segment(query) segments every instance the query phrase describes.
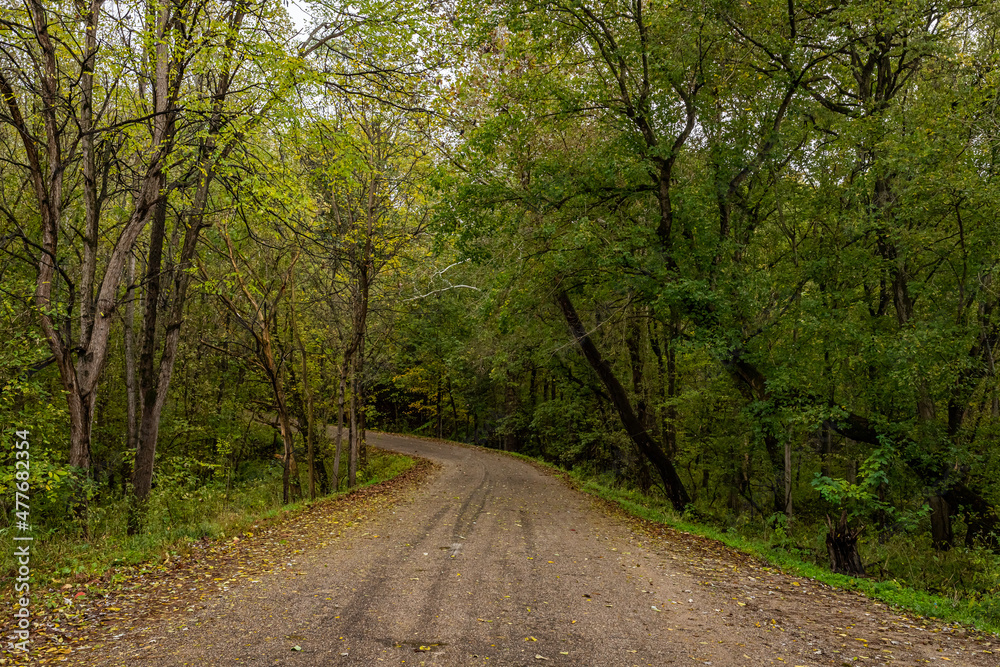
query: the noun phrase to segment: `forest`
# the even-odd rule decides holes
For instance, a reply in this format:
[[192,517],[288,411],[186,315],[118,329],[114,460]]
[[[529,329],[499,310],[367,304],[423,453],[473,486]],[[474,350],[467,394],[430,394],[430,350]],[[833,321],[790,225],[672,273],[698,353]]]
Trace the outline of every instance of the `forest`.
[[[0,0],[0,428],[4,432],[0,532],[8,542],[16,530],[16,441],[30,440],[31,527],[55,582],[143,559],[166,541],[223,535],[227,518],[356,488],[402,464],[365,446],[368,430],[418,434],[533,456],[691,522],[755,539],[809,563],[960,599],[1000,625],[1000,385],[993,350],[1000,340],[1000,4],[986,0],[365,0],[294,5],[257,0]],[[17,569],[5,552],[4,579]]]

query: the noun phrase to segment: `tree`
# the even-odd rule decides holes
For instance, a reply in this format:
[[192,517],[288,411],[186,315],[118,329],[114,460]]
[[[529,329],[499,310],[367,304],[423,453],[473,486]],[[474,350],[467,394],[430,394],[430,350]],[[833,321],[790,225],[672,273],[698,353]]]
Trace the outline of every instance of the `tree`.
[[[247,238],[241,239],[242,243],[235,243],[227,227],[222,227],[219,234],[223,247],[217,249],[229,262],[228,270],[217,282],[216,295],[233,315],[236,321],[251,338],[253,358],[265,377],[271,389],[283,444],[283,504],[291,503],[293,486],[296,495],[300,496],[299,477],[294,451],[294,435],[292,430],[285,381],[286,355],[279,354],[276,341],[279,307],[294,279],[293,273],[300,256],[299,250],[277,253],[272,257],[264,258]],[[233,286],[242,299],[236,300],[228,293]],[[257,267],[262,265],[271,269],[263,274]],[[203,278],[208,279],[207,273],[202,268]],[[255,258],[247,255],[255,250]]]
[[[196,95],[185,110],[205,120],[189,124],[177,139],[185,151],[184,161],[175,166],[177,177],[164,186],[172,198],[161,198],[152,218],[143,286],[143,318],[138,374],[140,414],[132,490],[138,506],[148,497],[152,481],[161,415],[168,396],[192,275],[192,268],[201,232],[215,222],[211,211],[225,206],[215,180],[240,178],[239,161],[248,158],[247,146],[261,130],[260,126],[283,100],[283,92],[291,89],[298,67],[276,23],[277,18],[265,4],[235,2],[217,7],[207,5],[201,16],[209,33],[217,37],[213,44],[201,44],[202,54],[191,64],[192,93]],[[239,52],[254,54],[253,67],[242,66],[234,60]],[[168,210],[177,210],[167,248]],[[131,513],[130,528],[138,531],[141,511]],[[161,310],[166,313],[165,323],[160,321]],[[183,234],[178,249],[177,236]],[[157,359],[157,346],[163,346]]]
[[427,165],[426,152],[406,115],[391,105],[364,100],[344,100],[334,108],[334,116],[316,125],[316,149],[306,160],[317,199],[323,203],[315,229],[309,233],[308,246],[332,271],[331,297],[340,301],[350,314],[343,340],[334,475],[339,473],[345,402],[349,394],[350,447],[347,484],[354,487],[366,424],[366,392],[365,370],[371,302],[380,294],[377,284],[386,272],[397,270],[400,255],[423,233],[426,222],[426,205],[418,178]]
[[[791,513],[792,469],[814,440],[824,441],[821,468],[828,474],[840,447],[874,460],[886,452],[910,468],[908,475],[876,484],[867,511],[883,529],[912,509],[901,490],[923,479],[934,497],[953,489],[976,518],[969,535],[989,533],[990,503],[963,480],[961,458],[972,436],[962,415],[984,413],[969,403],[992,385],[993,291],[990,265],[978,263],[978,250],[992,247],[982,199],[993,187],[978,121],[991,90],[964,41],[983,24],[977,9],[930,2],[888,15],[875,6],[723,5],[709,9],[622,3],[537,2],[522,8],[505,5],[460,25],[479,52],[465,62],[452,92],[462,111],[454,133],[439,142],[452,165],[442,180],[446,200],[438,217],[447,230],[460,234],[462,251],[477,262],[516,255],[521,269],[512,279],[538,304],[555,301],[578,341],[590,338],[593,348],[584,351],[603,387],[631,433],[644,432],[689,468],[707,452],[678,429],[694,411],[677,409],[684,381],[713,380],[695,369],[707,357],[739,393],[738,409],[764,465],[747,458],[733,476],[745,497],[748,470],[766,473],[774,511]],[[575,300],[594,310],[593,324],[576,314]],[[654,321],[644,333],[633,313]],[[943,177],[941,164],[963,165]],[[642,404],[659,395],[645,418]],[[882,480],[875,464],[860,467]],[[618,346],[618,359],[598,346]],[[913,358],[918,345],[930,354]]]
[[[122,6],[125,14],[119,22],[103,21],[103,3],[98,1],[63,7],[32,1],[19,8],[5,6],[2,21],[13,48],[3,50],[4,65],[0,80],[4,106],[0,121],[14,130],[20,141],[20,152],[5,155],[6,162],[20,166],[37,205],[37,217],[23,224],[8,212],[7,220],[24,245],[26,259],[36,266],[35,309],[67,394],[70,420],[69,464],[83,470],[90,466],[91,433],[100,376],[107,358],[109,338],[119,300],[122,275],[136,241],[164,197],[167,161],[173,151],[184,90],[183,82],[193,33],[185,30],[187,22],[200,16],[194,7],[165,0],[151,5],[146,22],[136,8]],[[120,214],[109,200],[118,185],[117,178],[125,166],[132,172],[129,200]],[[116,102],[144,90],[149,82],[149,96],[141,104],[125,105]],[[102,258],[101,239],[114,235],[113,245]],[[119,149],[127,151],[128,160],[118,158]],[[135,81],[128,81],[126,72],[136,72]]]

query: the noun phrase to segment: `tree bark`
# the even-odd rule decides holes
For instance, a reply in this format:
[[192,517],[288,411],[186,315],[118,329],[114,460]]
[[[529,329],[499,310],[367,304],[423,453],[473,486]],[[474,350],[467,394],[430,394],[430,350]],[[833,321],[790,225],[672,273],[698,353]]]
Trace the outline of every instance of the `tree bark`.
[[367,391],[364,372],[365,372],[365,345],[366,341],[363,337],[359,345],[359,353],[360,365],[358,371],[358,395],[359,399],[358,418],[358,431],[357,435],[358,445],[358,461],[359,469],[363,470],[368,464],[368,451],[366,438],[367,426]]
[[953,531],[951,523],[951,511],[948,503],[946,499],[939,495],[932,495],[929,500],[931,511],[930,515],[933,546],[939,550],[946,550],[950,549],[953,543]]
[[131,256],[129,261],[127,278],[128,282],[128,289],[126,293],[126,311],[124,321],[125,377],[127,421],[126,428],[126,448],[132,452],[136,451],[138,443],[138,416],[140,412],[135,351],[134,320],[135,316],[135,257]]
[[132,491],[135,497],[129,512],[128,531],[131,536],[139,531],[143,512],[141,507],[150,492],[160,414],[163,404],[158,395],[158,374],[155,367],[155,358],[157,347],[157,321],[161,306],[160,297],[162,274],[162,259],[166,222],[166,200],[161,200],[155,208],[152,218],[145,279],[144,308],[141,337],[142,342],[139,363],[139,388],[142,404],[139,431],[139,437],[132,477]]
[[305,436],[307,448],[308,484],[310,499],[314,501],[316,497],[315,484],[316,474],[313,426],[313,393],[309,382],[308,363],[308,356],[298,326],[295,303],[295,284],[292,276],[289,296],[290,310],[289,322],[294,345],[298,346],[301,362],[301,378],[302,390],[301,395],[304,400],[305,416]]
[[351,384],[350,413],[350,443],[348,469],[348,487],[352,488],[356,485],[356,481],[359,449],[357,436],[358,432],[358,413],[357,409],[358,389],[358,376],[356,370],[356,360],[352,361]]
[[340,470],[342,451],[346,387],[346,380],[350,362],[350,358],[345,351],[345,356],[341,368],[339,378],[338,405],[338,419],[334,461],[333,468],[333,485],[334,491],[339,491]]
[[[194,260],[201,231],[205,226],[205,215],[209,191],[215,173],[211,153],[214,146],[214,136],[219,130],[217,117],[213,125],[213,133],[202,147],[202,154],[199,163],[203,176],[195,193],[192,209],[188,219],[179,257],[172,270],[173,286],[168,304],[161,304],[162,249],[165,238],[166,200],[161,201],[154,212],[145,285],[143,335],[139,369],[140,420],[135,462],[132,477],[132,491],[135,496],[135,506],[130,513],[128,528],[130,534],[136,534],[140,528],[142,507],[151,489],[160,421],[172,378],[180,337],[187,295],[191,280],[190,268]],[[166,311],[162,351],[158,365],[154,364],[158,334],[158,315],[162,306]],[[216,113],[221,113],[221,107],[217,106]]]
[[300,497],[299,478],[293,447],[294,441],[285,397],[280,375],[276,373],[272,378],[272,389],[275,395],[282,439],[284,446],[283,469],[283,504],[290,504],[292,497],[292,488],[296,491],[296,497]]
[[838,522],[834,523],[828,515],[826,519],[828,530],[826,541],[831,570],[835,573],[845,574],[853,576],[865,576],[865,570],[857,550],[857,540],[864,527],[850,529],[847,525],[847,514],[845,509],[842,513]]
[[442,388],[442,384],[440,375],[439,373],[436,384],[435,403],[436,425],[436,437],[439,439],[443,438],[443,418],[441,406]]
[[792,497],[792,452],[791,433],[786,440],[784,450],[784,489],[785,495],[784,512],[789,521],[793,516]]

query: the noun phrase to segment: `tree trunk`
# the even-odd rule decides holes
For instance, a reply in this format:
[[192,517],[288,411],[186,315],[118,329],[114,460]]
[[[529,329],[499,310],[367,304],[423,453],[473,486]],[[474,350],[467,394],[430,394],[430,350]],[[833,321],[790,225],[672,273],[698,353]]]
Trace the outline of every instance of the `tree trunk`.
[[[132,491],[135,495],[135,503],[131,505],[128,521],[128,534],[137,534],[143,513],[143,506],[151,488],[160,420],[174,369],[188,290],[191,279],[189,269],[194,259],[201,230],[205,227],[205,213],[216,164],[231,151],[233,143],[217,153],[217,138],[223,126],[223,106],[232,78],[230,67],[235,45],[229,40],[218,75],[208,133],[199,146],[198,169],[201,175],[195,190],[178,261],[172,268],[173,289],[168,304],[161,305],[166,311],[162,354],[156,367],[155,354],[157,343],[157,317],[160,309],[161,271],[166,222],[167,200],[162,191],[167,179],[162,169],[158,169],[156,197],[151,216],[150,245],[145,284],[144,315],[139,370],[140,422],[132,480]],[[162,104],[171,99],[166,63],[159,60],[167,56],[157,47],[157,80],[154,95]],[[232,19],[232,27],[237,30],[245,13],[238,9]],[[174,134],[174,113],[167,119],[169,136]],[[183,220],[179,216],[174,230],[175,238]],[[169,253],[173,254],[175,245],[172,241]]]
[[283,504],[287,505],[291,502],[293,487],[296,497],[301,497],[298,472],[293,447],[293,435],[290,425],[289,416],[283,390],[280,386],[280,376],[277,383],[272,380],[272,385],[275,392],[280,428],[284,446],[283,469]]
[[930,496],[929,503],[931,510],[931,525],[933,546],[938,550],[949,550],[953,544],[953,531],[951,521],[951,512],[948,502],[940,495]]
[[559,291],[556,296],[556,300],[562,311],[573,337],[583,352],[586,359],[602,381],[618,412],[621,420],[629,436],[641,452],[657,470],[664,485],[664,489],[674,508],[678,511],[683,511],[690,502],[690,498],[671,461],[652,439],[635,414],[626,392],[608,363],[600,354],[579,318],[566,291]]
[[309,489],[310,499],[315,501],[316,495],[315,482],[316,474],[312,412],[312,402],[311,395],[308,399],[307,412],[307,452],[309,481],[308,485]]
[[440,375],[439,375],[437,380],[435,400],[436,424],[436,437],[440,439],[443,438],[443,423],[441,405],[442,385]]
[[188,218],[178,262],[172,269],[173,288],[166,314],[162,351],[157,366],[155,361],[158,333],[158,316],[160,308],[162,249],[165,236],[166,200],[161,200],[154,211],[146,276],[146,289],[143,304],[144,312],[141,349],[138,370],[140,419],[135,461],[132,478],[132,492],[135,497],[129,511],[128,526],[129,534],[137,534],[141,527],[144,513],[144,504],[151,488],[161,414],[166,401],[175,365],[187,295],[191,280],[189,269],[194,259],[201,231],[204,227],[204,213],[208,200],[208,191],[214,173],[212,165],[205,165],[205,177],[196,191],[193,204],[193,214]]
[[348,487],[353,488],[356,484],[356,479],[359,453],[357,436],[358,432],[358,417],[357,404],[358,380],[356,370],[356,360],[352,362],[351,385],[350,412],[350,441],[348,473]]
[[791,433],[786,440],[784,451],[784,484],[785,496],[784,511],[786,518],[790,520],[793,516],[792,497],[792,452]]
[[283,504],[289,504],[293,497],[298,498],[302,496],[296,461],[294,454],[294,440],[284,387],[282,370],[278,365],[274,355],[269,328],[266,322],[262,328],[261,340],[263,344],[258,351],[259,357],[264,366],[272,387],[284,449],[283,458]]
[[316,499],[315,485],[316,474],[313,425],[313,396],[309,380],[307,353],[298,328],[295,301],[294,273],[290,278],[289,302],[290,306],[290,327],[293,340],[293,345],[297,344],[301,358],[301,377],[302,391],[301,395],[304,399],[306,423],[305,434],[307,454],[308,476],[308,485],[310,500]]
[[[512,418],[516,415],[518,408],[518,397],[514,381],[512,375],[509,370],[506,375],[505,396],[505,412],[509,422],[514,423]],[[505,431],[502,444],[503,451],[511,452],[519,450],[518,434],[513,428],[507,427]]]
[[675,400],[679,392],[678,371],[673,340],[676,336],[676,314],[672,312],[669,330],[665,323],[661,327],[667,334],[662,344],[651,320],[648,334],[652,350],[657,359],[657,366],[663,399],[666,405],[660,414],[660,422],[661,438],[665,454],[672,459],[675,455],[677,448],[677,431],[676,427],[678,416]]
[[635,409],[637,418],[648,433],[652,431],[650,420],[647,418],[643,372],[643,364],[641,350],[642,344],[641,331],[634,316],[628,323],[625,342],[629,355],[633,392],[635,396]]
[[359,433],[358,437],[359,457],[359,467],[362,471],[368,466],[369,458],[368,460],[367,433],[367,398],[364,380],[362,379],[359,383],[359,423],[358,427]]
[[[673,345],[673,334],[667,342],[666,357],[666,373],[667,377],[666,396],[668,403],[664,412],[663,427],[664,446],[667,455],[671,457],[675,456],[677,452],[677,433],[678,413],[675,401],[679,393],[678,372],[676,360],[676,351]],[[671,324],[672,328],[676,325]]]
[[447,386],[449,401],[453,417],[453,424],[451,438],[457,440],[459,436],[459,429],[460,427],[459,418],[452,388],[452,384],[449,376]]
[[[642,337],[640,328],[636,317],[631,317],[627,327],[626,344],[629,356],[632,380],[632,388],[635,398],[636,416],[645,431],[653,438],[653,427],[651,415],[647,413],[645,397],[645,387],[643,369],[642,346]],[[647,460],[640,451],[640,458],[635,480],[642,492],[648,493],[654,482],[651,476]]]
[[152,478],[159,421],[162,404],[158,395],[158,374],[155,367],[155,359],[157,344],[157,322],[160,309],[160,295],[162,275],[162,260],[166,221],[167,203],[165,198],[158,203],[153,212],[144,284],[144,309],[141,336],[141,345],[138,380],[142,406],[140,419],[139,436],[132,478],[132,492],[134,496],[129,506],[127,528],[129,536],[139,533],[145,512],[144,505],[150,491]]
[[864,527],[850,529],[847,525],[847,513],[845,509],[841,515],[840,520],[836,523],[827,515],[828,534],[826,540],[831,570],[835,573],[845,574],[853,576],[865,576],[865,570],[857,550],[857,540]]
[[135,257],[131,256],[129,260],[127,277],[128,287],[126,294],[126,311],[124,321],[125,375],[127,421],[126,428],[126,445],[127,449],[134,452],[137,448],[138,442],[138,416],[140,412],[136,368],[134,327],[135,309]]
[[[138,449],[141,406],[139,389],[137,385],[137,372],[134,327],[136,290],[135,286],[136,274],[135,255],[129,257],[127,280],[129,285],[126,294],[126,310],[124,320],[124,348],[126,403],[126,451],[134,456]],[[125,497],[129,494],[131,466],[125,458],[120,466],[122,492]]]
[[86,470],[90,469],[90,455],[94,407],[96,400],[96,392],[82,394],[78,391],[73,391],[67,395],[70,419],[70,429],[71,447],[69,461],[70,466]]
[[342,451],[345,403],[346,387],[346,379],[350,361],[349,357],[345,353],[345,357],[341,367],[339,378],[338,405],[338,418],[333,469],[333,485],[334,491],[339,491],[340,471]]
[[825,477],[831,477],[830,459],[832,458],[833,448],[833,435],[832,430],[828,424],[824,424],[821,433],[821,442],[822,446],[821,457],[821,475]]
[[368,462],[367,456],[366,435],[367,424],[366,419],[367,407],[367,398],[365,384],[365,347],[366,339],[363,334],[358,343],[358,348],[356,358],[356,385],[358,398],[356,435],[357,443],[357,459],[359,469],[364,469]]

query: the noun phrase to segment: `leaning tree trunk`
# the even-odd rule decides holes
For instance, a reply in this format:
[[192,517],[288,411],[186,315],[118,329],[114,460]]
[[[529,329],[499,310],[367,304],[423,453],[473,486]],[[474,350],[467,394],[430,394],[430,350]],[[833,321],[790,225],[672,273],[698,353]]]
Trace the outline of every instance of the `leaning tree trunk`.
[[126,310],[124,320],[125,384],[127,401],[126,446],[129,451],[136,451],[138,442],[138,416],[140,412],[136,365],[134,328],[135,308],[135,272],[136,268],[134,254],[129,259],[127,279],[129,284],[126,293]]
[[833,572],[855,576],[865,576],[865,570],[857,550],[857,542],[864,526],[852,529],[847,526],[847,513],[845,509],[836,523],[827,515],[826,519],[828,530],[826,541],[830,562],[830,567]]
[[667,495],[676,511],[683,511],[690,502],[690,498],[671,461],[653,440],[636,414],[625,390],[609,365],[594,344],[578,316],[566,291],[559,291],[556,296],[556,300],[562,311],[573,336],[590,365],[601,379],[619,414],[621,420],[630,438],[640,451],[659,473]]
[[[188,291],[192,278],[190,271],[197,249],[201,230],[206,227],[205,220],[210,188],[214,180],[216,163],[227,155],[233,147],[232,143],[217,151],[217,139],[222,127],[222,106],[232,79],[230,68],[233,52],[231,47],[223,58],[223,66],[218,78],[208,136],[201,141],[198,167],[202,177],[194,193],[193,206],[185,219],[179,216],[175,226],[175,235],[181,228],[182,221],[186,222],[180,254],[175,265],[169,269],[172,274],[172,290],[168,287],[162,299],[162,281],[167,274],[161,273],[166,228],[167,200],[163,194],[156,201],[151,213],[150,244],[144,290],[142,336],[138,373],[139,423],[135,446],[135,460],[132,477],[133,500],[130,504],[128,530],[130,535],[140,532],[145,512],[144,506],[151,489],[161,418],[175,366]],[[157,366],[158,320],[162,308],[165,319],[161,352]],[[133,303],[129,301],[127,334],[131,337]],[[158,176],[158,195],[165,188],[166,176],[161,170]],[[130,292],[134,258],[129,256]],[[239,13],[233,26],[238,28],[243,16]],[[169,252],[172,256],[174,245],[172,240]],[[130,393],[129,409],[133,407]],[[171,121],[170,133],[175,132]]]
[[791,435],[791,433],[785,443],[784,452],[784,512],[788,520],[792,520],[793,514],[792,489],[793,474],[792,463]]
[[155,362],[157,343],[157,324],[161,306],[160,302],[162,258],[166,227],[167,200],[163,199],[155,206],[151,222],[144,291],[144,308],[141,337],[142,341],[138,369],[139,392],[141,396],[140,424],[132,477],[132,499],[130,500],[127,523],[128,535],[136,535],[140,530],[145,511],[145,501],[150,493],[162,403],[159,394],[159,375],[156,371]]

